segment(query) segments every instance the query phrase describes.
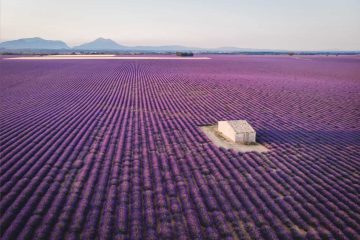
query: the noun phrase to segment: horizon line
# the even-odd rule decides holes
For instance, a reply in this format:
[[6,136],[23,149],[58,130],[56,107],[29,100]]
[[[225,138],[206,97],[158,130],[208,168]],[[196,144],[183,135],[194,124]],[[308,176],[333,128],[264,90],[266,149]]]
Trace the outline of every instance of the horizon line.
[[292,49],[278,49],[264,48],[244,47],[240,47],[232,45],[228,46],[206,47],[193,46],[189,46],[182,44],[166,44],[154,45],[150,44],[136,45],[131,45],[120,43],[118,41],[111,38],[99,37],[94,38],[93,40],[89,40],[80,44],[70,44],[63,40],[55,39],[49,39],[37,36],[33,36],[35,37],[25,37],[14,39],[0,40],[0,44],[5,42],[18,40],[25,39],[39,38],[43,40],[56,41],[61,41],[65,43],[69,48],[74,49],[78,46],[92,42],[99,39],[109,40],[113,41],[121,46],[130,48],[133,47],[163,47],[174,46],[190,48],[199,48],[199,50],[214,50],[222,48],[237,48],[244,51],[248,50],[271,51],[276,51],[299,52],[360,52],[360,49],[353,49],[349,50],[339,49],[315,49],[311,50],[307,49],[306,50]]

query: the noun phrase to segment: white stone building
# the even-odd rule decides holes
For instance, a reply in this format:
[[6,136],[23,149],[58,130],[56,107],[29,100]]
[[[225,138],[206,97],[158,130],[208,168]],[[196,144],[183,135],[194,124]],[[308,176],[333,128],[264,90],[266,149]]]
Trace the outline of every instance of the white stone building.
[[237,143],[242,143],[246,144],[255,143],[256,141],[256,132],[246,120],[231,120],[229,121],[219,121],[218,124],[218,131],[224,135],[227,138]]

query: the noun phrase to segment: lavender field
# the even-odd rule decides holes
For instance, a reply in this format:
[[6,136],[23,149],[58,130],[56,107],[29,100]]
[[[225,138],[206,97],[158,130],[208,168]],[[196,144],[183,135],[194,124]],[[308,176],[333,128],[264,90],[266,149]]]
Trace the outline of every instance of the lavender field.
[[[360,239],[360,56],[344,56],[210,56],[209,60],[13,60],[0,58],[1,109],[0,122],[1,155],[0,170],[0,213],[1,239],[352,239]],[[232,119],[245,119],[256,129],[258,142],[270,149],[267,153],[241,153],[216,147],[198,127]]]

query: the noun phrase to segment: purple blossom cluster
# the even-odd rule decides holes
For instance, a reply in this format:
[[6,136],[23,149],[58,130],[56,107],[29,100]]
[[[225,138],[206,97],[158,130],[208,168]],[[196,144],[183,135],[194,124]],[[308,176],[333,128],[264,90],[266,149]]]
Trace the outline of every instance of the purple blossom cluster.
[[[211,60],[63,60],[49,61],[0,59],[1,108],[0,123],[0,215],[1,239],[360,239],[360,103],[360,57],[352,57],[224,56],[211,56]],[[257,132],[257,140],[271,151],[265,153],[250,152],[242,153],[218,147],[208,139],[199,127],[227,119],[245,119],[253,125]]]

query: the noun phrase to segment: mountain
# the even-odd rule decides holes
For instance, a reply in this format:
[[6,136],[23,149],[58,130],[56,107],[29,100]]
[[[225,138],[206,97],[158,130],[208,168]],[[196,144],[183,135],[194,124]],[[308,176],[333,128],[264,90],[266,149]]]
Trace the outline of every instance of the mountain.
[[47,40],[37,37],[33,37],[35,38],[26,38],[15,40],[7,41],[0,43],[0,50],[1,48],[8,49],[46,49],[50,50],[57,49],[69,49],[69,48],[63,41],[53,40]]
[[121,45],[110,39],[99,38],[91,42],[87,43],[74,47],[74,49],[85,50],[123,50],[127,48],[127,47]]
[[[78,51],[85,53],[90,53],[94,51],[101,51],[109,53],[166,53],[183,52],[206,53],[241,53],[262,54],[266,53],[271,54],[280,54],[290,52],[286,50],[257,49],[233,47],[229,46],[216,48],[209,48],[189,47],[178,45],[148,46],[129,46],[121,45],[110,39],[99,38],[91,42],[87,43],[71,48],[66,45],[63,41],[47,40],[37,37],[33,38],[26,38],[4,42],[0,43],[0,53],[20,53],[53,54],[61,53],[66,54]],[[322,50],[323,51],[292,51],[301,54],[319,54],[323,53],[330,54],[358,54],[360,51],[350,51],[330,50],[326,51]]]
[[50,50],[63,50],[98,51],[117,51],[126,52],[130,51],[139,52],[157,52],[161,53],[168,52],[184,51],[201,52],[229,53],[234,52],[247,52],[270,51],[263,49],[253,49],[233,47],[207,48],[189,47],[178,45],[149,46],[127,46],[121,45],[111,39],[99,38],[91,42],[86,43],[70,48],[62,41],[57,41],[47,40],[40,38],[36,37],[34,38],[27,38],[4,42],[0,44],[0,49],[13,50],[22,50],[26,49],[31,50],[39,50],[43,51]]
[[74,47],[74,49],[79,50],[105,50],[103,51],[110,50],[132,51],[157,51],[161,52],[172,51],[184,51],[201,50],[201,48],[194,48],[176,45],[154,46],[127,46],[121,45],[110,39],[99,38],[95,40],[94,41],[77,46]]

